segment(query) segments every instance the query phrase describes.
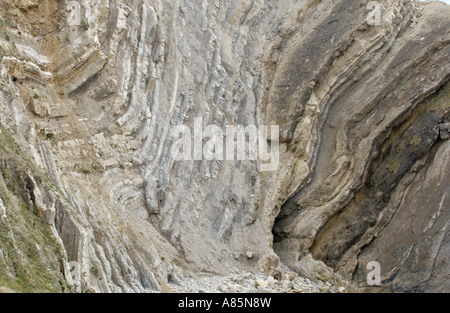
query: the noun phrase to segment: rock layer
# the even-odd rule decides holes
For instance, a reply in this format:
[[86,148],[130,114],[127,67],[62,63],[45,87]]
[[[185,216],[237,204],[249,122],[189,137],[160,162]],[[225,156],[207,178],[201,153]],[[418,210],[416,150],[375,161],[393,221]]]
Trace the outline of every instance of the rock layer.
[[[33,164],[16,168],[21,178],[15,183],[27,186],[22,195],[31,208],[37,206],[63,248],[61,269],[76,291],[123,292],[161,291],[180,276],[204,273],[226,275],[231,271],[260,271],[281,279],[280,262],[311,280],[349,281],[365,287],[366,262],[379,261],[382,267],[382,288],[394,291],[448,291],[448,195],[448,104],[450,8],[444,4],[401,0],[380,1],[380,26],[366,23],[370,11],[363,1],[286,1],[158,1],[146,0],[54,1],[1,1],[1,71],[0,124],[15,139],[2,149],[2,156],[13,158],[15,149]],[[256,161],[177,161],[172,152],[172,132],[178,124],[194,129],[195,117],[202,117],[204,125],[216,125],[223,129],[228,125],[280,125],[280,167],[274,172],[261,172]],[[72,261],[80,265],[80,283],[69,280]],[[2,204],[0,213],[8,215],[8,208]]]

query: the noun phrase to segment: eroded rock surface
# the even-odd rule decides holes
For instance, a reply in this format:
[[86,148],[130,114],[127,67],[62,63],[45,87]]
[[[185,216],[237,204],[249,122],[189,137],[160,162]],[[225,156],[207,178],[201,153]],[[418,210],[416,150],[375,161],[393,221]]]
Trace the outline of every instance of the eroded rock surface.
[[[14,184],[22,186],[19,197],[45,220],[62,249],[59,268],[74,291],[120,292],[167,291],[168,286],[181,277],[207,273],[226,276],[237,268],[241,272],[261,272],[283,282],[281,263],[314,283],[332,282],[336,287],[351,284],[366,287],[366,263],[373,261],[381,263],[382,286],[366,290],[415,291],[448,291],[448,222],[449,218],[448,175],[450,44],[450,7],[440,2],[426,3],[407,0],[381,0],[380,25],[369,25],[367,2],[354,0],[204,1],[101,0],[97,1],[16,0],[0,2],[0,81],[0,122],[3,133],[2,160],[13,160],[21,155]],[[256,161],[176,161],[172,151],[172,131],[178,124],[194,128],[195,117],[203,117],[203,125],[280,125],[280,165],[276,171],[261,172]],[[72,262],[79,264],[80,281],[71,281]],[[8,205],[0,200],[0,217],[9,215]]]

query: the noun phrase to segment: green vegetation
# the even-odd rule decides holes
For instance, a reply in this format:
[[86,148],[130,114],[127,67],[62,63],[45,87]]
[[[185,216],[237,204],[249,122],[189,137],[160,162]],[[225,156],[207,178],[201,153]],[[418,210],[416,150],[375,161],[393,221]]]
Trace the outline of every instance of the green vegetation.
[[98,278],[100,277],[98,268],[94,267],[93,268],[92,266],[91,271],[94,275],[94,276]]
[[6,26],[4,22],[2,21],[0,21],[0,31],[1,29],[4,33],[4,34],[6,41],[10,41],[10,37],[7,32],[5,28],[6,28]]
[[0,132],[1,130],[0,137],[0,151],[9,152],[16,154],[15,160],[22,168],[26,168],[30,170],[34,174],[44,174],[39,172],[39,171],[35,164],[26,156],[21,153],[19,146],[12,137],[7,129],[1,126]]
[[[57,190],[52,184],[48,174],[37,167],[21,150],[7,129],[1,126],[0,139],[0,152],[2,159],[0,166],[0,196],[6,209],[6,218],[0,218],[0,250],[2,257],[0,261],[0,285],[16,292],[64,292],[68,287],[60,270],[60,263],[63,258],[62,248],[53,236],[49,226],[42,216],[43,212],[34,204],[25,200],[28,197],[19,177],[21,172],[32,172],[34,176],[40,177],[44,185],[51,190]],[[58,192],[61,197],[64,195]]]
[[388,168],[390,172],[395,173],[399,170],[401,163],[401,161],[399,160],[395,160],[390,163]]
[[34,93],[33,98],[35,99],[39,99],[39,95],[36,93]]
[[[57,251],[48,251],[48,247],[56,247],[56,243],[49,230],[42,220],[32,213],[31,213],[23,202],[16,207],[14,207],[12,199],[5,196],[9,192],[0,186],[0,193],[8,212],[7,223],[0,221],[0,249],[9,262],[3,265],[0,260],[0,285],[10,289],[16,292],[59,292],[58,287],[54,285],[53,275],[49,272],[48,267],[42,256],[48,253],[54,253]],[[54,269],[58,264],[52,264]]]
[[89,30],[90,26],[90,24],[88,22],[84,21],[81,23],[81,27],[83,31],[85,31]]
[[2,169],[2,180],[0,180],[0,196],[6,209],[6,215],[5,219],[0,219],[0,247],[3,257],[0,261],[0,286],[8,288],[16,292],[60,292],[59,284],[54,283],[58,275],[61,282],[64,279],[59,271],[58,259],[62,256],[60,247],[52,235],[48,226],[36,208],[29,208],[19,195],[15,187],[16,183],[10,172],[6,169]]

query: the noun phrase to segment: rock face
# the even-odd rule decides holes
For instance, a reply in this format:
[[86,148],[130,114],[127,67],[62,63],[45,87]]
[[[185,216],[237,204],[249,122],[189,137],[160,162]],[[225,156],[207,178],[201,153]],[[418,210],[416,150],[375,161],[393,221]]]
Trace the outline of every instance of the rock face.
[[[9,195],[38,213],[62,247],[61,254],[47,253],[42,259],[61,262],[53,271],[62,273],[73,291],[122,292],[164,291],[182,276],[203,274],[226,275],[237,268],[241,272],[258,271],[282,280],[281,264],[312,281],[348,282],[370,291],[449,291],[448,193],[449,149],[450,7],[440,2],[424,3],[407,0],[383,0],[373,7],[356,0],[203,1],[103,0],[96,1],[17,0],[0,2],[0,95],[1,155],[17,178],[4,177],[5,185],[18,186],[15,194],[6,189],[0,200]],[[173,150],[173,131],[181,124],[193,129],[199,116],[205,125],[215,125],[224,130],[227,125],[279,125],[280,132],[279,167],[274,171],[261,171],[259,161],[177,160]],[[381,265],[381,286],[367,286],[367,263],[374,261]],[[18,232],[9,216],[13,202],[0,201],[0,217],[5,225]],[[0,268],[9,261],[0,244]]]

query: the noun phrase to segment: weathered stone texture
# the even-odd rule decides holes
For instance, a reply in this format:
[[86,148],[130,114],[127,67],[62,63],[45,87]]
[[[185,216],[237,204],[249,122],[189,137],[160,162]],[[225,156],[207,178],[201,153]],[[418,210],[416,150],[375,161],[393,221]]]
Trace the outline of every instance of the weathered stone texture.
[[[141,292],[146,289],[163,290],[165,285],[182,275],[208,273],[224,275],[237,268],[243,271],[261,271],[279,277],[281,263],[314,281],[318,276],[337,283],[342,279],[365,287],[365,263],[376,260],[382,264],[383,289],[394,291],[448,291],[448,217],[448,169],[450,46],[450,7],[440,2],[424,3],[407,0],[383,0],[379,25],[368,25],[366,2],[357,0],[199,1],[108,0],[90,1],[22,0],[1,2],[0,125],[14,134],[14,139],[33,164],[48,175],[28,173],[31,191],[56,237],[65,246],[65,262],[80,262],[82,283],[79,290],[110,292]],[[173,127],[182,124],[194,129],[194,117],[202,117],[204,125],[279,125],[281,134],[280,165],[276,172],[260,172],[255,161],[176,161],[171,151]],[[0,217],[9,211],[1,205]]]

